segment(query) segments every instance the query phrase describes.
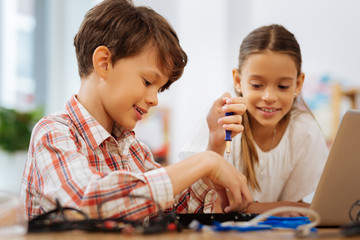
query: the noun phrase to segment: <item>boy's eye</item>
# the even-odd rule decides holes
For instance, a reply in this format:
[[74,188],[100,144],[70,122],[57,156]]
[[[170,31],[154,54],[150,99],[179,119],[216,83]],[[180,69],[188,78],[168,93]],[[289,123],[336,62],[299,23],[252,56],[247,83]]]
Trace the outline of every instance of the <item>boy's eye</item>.
[[146,80],[147,79],[143,79],[145,86],[150,86],[153,84],[151,82]]

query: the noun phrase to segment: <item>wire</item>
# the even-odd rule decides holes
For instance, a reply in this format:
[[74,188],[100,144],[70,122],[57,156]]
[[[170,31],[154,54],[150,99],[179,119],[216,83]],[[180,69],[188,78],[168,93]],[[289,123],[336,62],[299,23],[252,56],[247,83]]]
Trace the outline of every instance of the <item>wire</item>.
[[[293,207],[287,206],[289,207],[278,207],[264,212],[247,222],[236,222],[235,225],[246,227],[257,226],[262,222],[277,214],[287,212],[298,212],[313,218],[313,222],[308,223],[299,225],[296,225],[296,230],[295,228],[296,233],[296,237],[306,237],[310,235],[312,228],[316,227],[320,222],[320,216],[317,212],[313,210],[308,208],[298,207]],[[296,220],[296,218],[289,218],[287,219],[292,219]],[[286,227],[286,223],[282,226]],[[302,221],[303,224],[306,221]],[[292,227],[295,225],[291,225]]]
[[358,200],[354,202],[351,207],[350,206],[349,212],[348,214],[351,221],[354,222],[360,223],[360,210],[357,211],[357,213],[355,213],[355,217],[354,218],[352,212],[356,212],[355,206],[356,207],[360,207],[360,200]]
[[[70,207],[62,207],[59,201],[56,198],[56,208],[50,211],[40,215],[32,219],[28,222],[28,232],[64,231],[69,230],[81,230],[93,232],[96,231],[108,232],[135,233],[147,234],[156,232],[175,231],[173,230],[181,231],[181,227],[177,225],[176,214],[174,211],[170,211],[160,212],[163,214],[156,213],[158,214],[157,219],[152,219],[142,223],[140,220],[128,220],[123,216],[115,218],[104,218],[100,217],[96,219],[89,218],[85,213],[78,209]],[[77,218],[81,217],[81,220],[70,220],[66,214],[73,215],[73,213],[77,213]],[[129,197],[149,199],[147,197],[132,195]],[[160,210],[160,205],[155,202],[154,203]],[[101,203],[98,207],[101,208]]]

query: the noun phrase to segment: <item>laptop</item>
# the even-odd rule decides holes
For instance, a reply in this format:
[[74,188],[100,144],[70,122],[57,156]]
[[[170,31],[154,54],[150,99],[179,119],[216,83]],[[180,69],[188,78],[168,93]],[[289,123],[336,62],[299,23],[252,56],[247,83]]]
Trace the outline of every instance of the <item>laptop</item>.
[[319,226],[340,226],[351,223],[351,219],[359,218],[360,214],[360,110],[348,110],[343,117],[332,146],[325,166],[311,204],[310,208],[320,214],[321,220]]

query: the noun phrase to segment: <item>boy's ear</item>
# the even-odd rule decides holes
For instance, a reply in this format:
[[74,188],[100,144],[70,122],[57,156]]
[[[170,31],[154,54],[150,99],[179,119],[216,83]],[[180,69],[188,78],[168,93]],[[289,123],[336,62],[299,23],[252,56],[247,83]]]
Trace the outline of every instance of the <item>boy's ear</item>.
[[110,50],[106,47],[104,46],[100,46],[96,48],[93,54],[92,60],[94,69],[101,78],[105,79],[108,72],[108,70],[111,64],[111,54]]
[[232,71],[233,77],[234,86],[237,93],[241,94],[241,82],[239,70],[236,68],[235,67]]
[[294,92],[295,96],[298,96],[300,94],[304,81],[305,75],[304,73],[300,73],[299,77],[297,78],[296,83],[295,94]]

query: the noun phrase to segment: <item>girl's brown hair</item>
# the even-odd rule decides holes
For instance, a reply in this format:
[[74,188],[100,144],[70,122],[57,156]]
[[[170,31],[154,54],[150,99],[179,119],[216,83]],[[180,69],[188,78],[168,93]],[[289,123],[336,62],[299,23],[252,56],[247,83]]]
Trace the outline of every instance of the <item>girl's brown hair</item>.
[[[265,26],[258,28],[251,32],[243,41],[240,48],[238,69],[241,74],[242,67],[248,58],[255,53],[260,53],[269,50],[275,52],[287,54],[293,58],[297,69],[297,75],[299,76],[301,72],[302,59],[300,47],[294,35],[281,25],[272,24],[274,25]],[[254,165],[259,163],[259,160],[253,137],[251,130],[248,113],[246,111],[243,115],[243,122],[244,130],[241,139],[241,155],[244,162],[244,172],[251,187],[260,191],[260,187],[256,178],[254,167]],[[301,95],[295,99],[295,102],[299,102],[306,110],[310,111],[303,99]],[[287,113],[283,120],[289,119],[290,113]]]
[[140,6],[135,6],[130,0],[105,0],[88,11],[84,18],[79,30],[74,39],[74,43],[78,64],[79,76],[83,78],[89,75],[93,71],[92,54],[98,46],[104,46],[108,47],[112,54],[112,62],[114,65],[117,60],[139,54],[147,44],[152,43],[158,49],[158,65],[163,72],[168,75],[169,81],[159,91],[165,91],[175,81],[180,78],[187,63],[187,56],[181,47],[176,33],[169,23],[160,15],[148,7]]

